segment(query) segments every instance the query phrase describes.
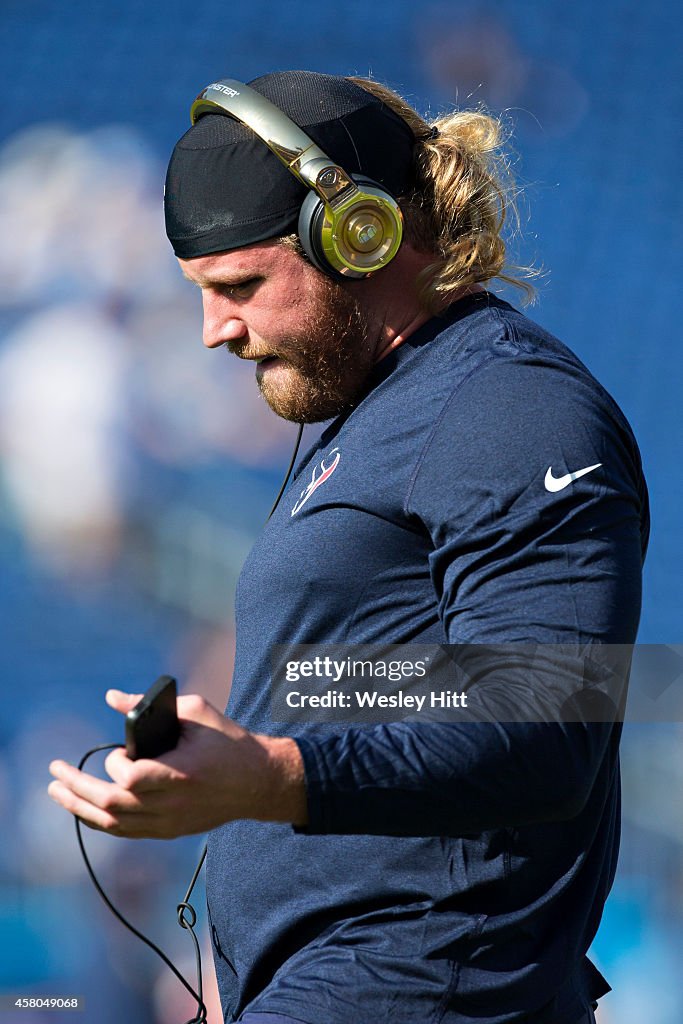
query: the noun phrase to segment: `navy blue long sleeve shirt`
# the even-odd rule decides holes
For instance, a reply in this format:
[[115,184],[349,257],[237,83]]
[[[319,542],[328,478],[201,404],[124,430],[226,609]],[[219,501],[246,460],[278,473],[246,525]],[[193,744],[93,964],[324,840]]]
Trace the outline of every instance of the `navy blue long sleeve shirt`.
[[[622,413],[573,353],[509,305],[484,292],[458,302],[445,317],[432,320],[376,366],[356,408],[330,425],[306,458],[243,568],[236,601],[237,654],[228,714],[253,731],[294,735],[304,758],[309,810],[307,830],[243,820],[225,825],[210,836],[207,886],[218,979],[227,1021],[248,1009],[286,1013],[311,1024],[437,1021],[447,1024],[572,1024],[609,987],[586,958],[613,877],[619,843],[618,724],[405,721],[369,727],[277,726],[270,714],[271,646],[292,643],[565,644],[628,644],[635,639],[640,607],[640,574],[648,530],[647,499],[637,447]],[[501,664],[478,683],[484,700],[527,702],[533,710],[543,698],[537,678]],[[558,490],[548,489],[549,480],[594,467]]]

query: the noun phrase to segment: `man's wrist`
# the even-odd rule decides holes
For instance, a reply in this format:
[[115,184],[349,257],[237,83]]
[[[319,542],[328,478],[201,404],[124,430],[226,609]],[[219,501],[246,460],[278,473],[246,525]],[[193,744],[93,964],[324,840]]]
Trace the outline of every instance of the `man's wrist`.
[[290,738],[279,738],[260,735],[254,736],[264,754],[264,772],[261,807],[255,816],[262,820],[285,822],[298,826],[304,826],[308,823],[307,800],[303,760],[297,744]]

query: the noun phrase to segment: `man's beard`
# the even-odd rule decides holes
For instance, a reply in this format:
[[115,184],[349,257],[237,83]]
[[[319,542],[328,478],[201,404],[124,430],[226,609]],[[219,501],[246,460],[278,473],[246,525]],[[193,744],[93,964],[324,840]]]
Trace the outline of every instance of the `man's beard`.
[[267,364],[257,372],[257,383],[265,400],[278,416],[299,423],[321,422],[336,416],[352,407],[368,376],[374,361],[370,322],[358,303],[338,283],[322,278],[316,307],[307,324],[303,325],[300,334],[278,345],[277,355],[286,363],[268,369]]

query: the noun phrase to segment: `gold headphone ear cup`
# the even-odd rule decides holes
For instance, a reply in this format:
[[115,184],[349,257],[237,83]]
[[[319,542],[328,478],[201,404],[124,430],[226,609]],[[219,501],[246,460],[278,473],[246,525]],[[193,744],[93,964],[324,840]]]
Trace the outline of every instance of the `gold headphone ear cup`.
[[334,209],[325,205],[313,191],[304,199],[299,219],[299,236],[303,247],[316,267],[336,278],[362,278],[386,266],[397,253],[402,240],[403,226],[401,211],[396,201],[375,182],[359,176],[353,180],[359,189],[346,204],[342,203]]
[[394,207],[385,201],[377,202],[373,197],[355,203],[349,210],[334,218],[332,229],[336,252],[345,265],[368,274],[386,265],[395,255],[402,236],[402,220]]

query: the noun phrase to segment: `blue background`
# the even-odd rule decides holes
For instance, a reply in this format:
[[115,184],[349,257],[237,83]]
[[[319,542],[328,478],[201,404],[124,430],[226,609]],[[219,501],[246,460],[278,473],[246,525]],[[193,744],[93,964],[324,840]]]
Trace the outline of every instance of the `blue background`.
[[[232,593],[239,566],[277,488],[294,434],[259,402],[248,369],[202,349],[199,298],[180,279],[163,235],[161,196],[165,164],[197,91],[217,76],[244,79],[287,67],[375,76],[398,90],[425,115],[482,103],[501,115],[512,134],[515,176],[522,187],[521,231],[510,243],[520,262],[543,267],[534,317],[572,346],[625,410],[639,440],[651,493],[653,520],[640,638],[647,643],[681,643],[680,507],[683,501],[680,404],[683,358],[678,338],[679,267],[674,241],[681,222],[680,137],[674,132],[681,94],[679,12],[672,2],[559,3],[463,2],[414,4],[390,0],[329,6],[307,2],[228,4],[170,1],[162,4],[4,0],[0,15],[0,546],[3,560],[0,627],[3,691],[0,713],[0,992],[85,993],[87,1021],[180,1021],[190,1016],[176,982],[100,906],[78,860],[72,824],[44,795],[50,758],[77,758],[90,745],[120,738],[121,724],[101,699],[108,685],[143,690],[163,671],[223,706],[230,678]],[[624,837],[619,875],[592,954],[615,988],[600,1009],[600,1024],[677,1024],[683,1014],[680,974],[683,928],[682,728],[679,723],[627,727],[624,748]],[[191,874],[198,841],[134,844],[93,835],[87,839],[107,887],[166,948],[186,959],[187,939],[174,933],[174,908]],[[73,1018],[24,1012],[2,1021]]]

